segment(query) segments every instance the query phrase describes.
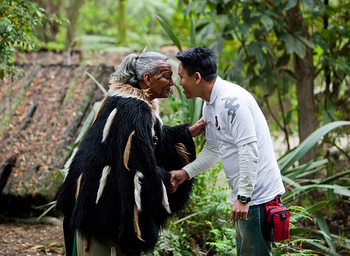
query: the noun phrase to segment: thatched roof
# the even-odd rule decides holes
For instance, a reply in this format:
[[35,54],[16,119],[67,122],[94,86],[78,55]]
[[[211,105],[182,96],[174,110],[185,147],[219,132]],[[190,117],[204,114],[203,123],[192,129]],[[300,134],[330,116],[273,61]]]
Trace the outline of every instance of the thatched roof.
[[113,71],[113,67],[102,65],[93,66],[65,65],[56,64],[52,65],[28,64],[18,66],[24,70],[24,74],[18,79],[0,81],[0,169],[4,171],[8,163],[15,160],[15,164],[3,190],[3,195],[19,196],[25,198],[38,196],[43,197],[49,202],[54,199],[62,183],[62,178],[58,170],[63,166],[86,117],[90,113],[92,105],[103,98],[103,93],[85,72],[90,72],[107,90],[108,86],[108,78]]

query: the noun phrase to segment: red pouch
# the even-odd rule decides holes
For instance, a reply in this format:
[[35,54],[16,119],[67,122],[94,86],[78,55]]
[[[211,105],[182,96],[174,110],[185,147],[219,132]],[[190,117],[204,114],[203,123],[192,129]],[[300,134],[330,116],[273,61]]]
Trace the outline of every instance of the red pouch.
[[265,228],[263,233],[265,240],[274,242],[284,240],[289,238],[290,236],[289,232],[290,212],[281,202],[278,195],[275,200],[267,203],[266,205],[265,222]]

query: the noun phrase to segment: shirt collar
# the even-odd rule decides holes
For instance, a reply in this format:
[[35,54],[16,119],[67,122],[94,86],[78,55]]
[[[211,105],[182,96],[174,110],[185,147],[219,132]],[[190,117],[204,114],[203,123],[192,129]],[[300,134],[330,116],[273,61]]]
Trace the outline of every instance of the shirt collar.
[[213,103],[217,97],[217,96],[219,92],[218,84],[221,83],[222,79],[218,76],[217,76],[216,80],[213,86],[209,101],[207,101],[207,104],[213,104]]

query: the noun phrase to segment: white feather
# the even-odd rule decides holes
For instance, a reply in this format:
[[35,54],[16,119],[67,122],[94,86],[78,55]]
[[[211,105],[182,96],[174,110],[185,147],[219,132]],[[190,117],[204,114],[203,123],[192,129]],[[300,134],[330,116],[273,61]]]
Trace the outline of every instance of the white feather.
[[137,171],[135,174],[134,179],[134,191],[135,203],[139,212],[141,211],[141,184],[140,179],[144,178],[143,177],[143,174],[141,172]]
[[167,192],[166,188],[163,182],[162,181],[163,194],[163,198],[162,203],[165,208],[170,215],[171,213],[170,207],[168,199]]
[[96,200],[96,204],[97,204],[99,200],[102,195],[105,185],[106,185],[106,183],[108,174],[109,175],[111,168],[110,166],[105,166],[102,172],[102,175],[100,179],[100,183],[98,191]]
[[111,247],[111,256],[117,256],[116,247]]
[[102,141],[103,143],[106,139],[110,130],[112,123],[117,112],[117,111],[116,107],[110,114],[104,127],[103,132],[103,136]]
[[65,176],[64,180],[65,180],[69,172],[70,166],[78,150],[78,148],[75,148],[73,151],[71,156],[65,164],[64,166]]

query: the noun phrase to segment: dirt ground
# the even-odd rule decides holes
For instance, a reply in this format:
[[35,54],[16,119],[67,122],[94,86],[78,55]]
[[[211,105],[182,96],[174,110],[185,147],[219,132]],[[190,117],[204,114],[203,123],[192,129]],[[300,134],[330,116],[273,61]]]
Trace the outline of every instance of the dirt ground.
[[63,235],[62,231],[61,220],[52,218],[51,219],[37,223],[36,223],[35,219],[15,219],[10,222],[0,222],[0,255],[13,256],[42,255],[64,255]]

